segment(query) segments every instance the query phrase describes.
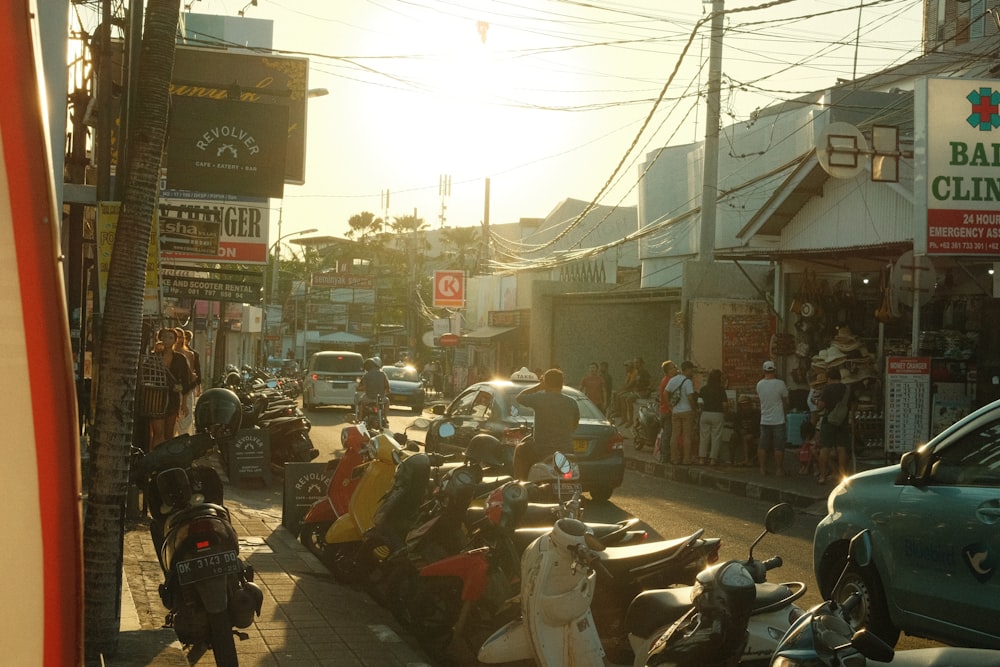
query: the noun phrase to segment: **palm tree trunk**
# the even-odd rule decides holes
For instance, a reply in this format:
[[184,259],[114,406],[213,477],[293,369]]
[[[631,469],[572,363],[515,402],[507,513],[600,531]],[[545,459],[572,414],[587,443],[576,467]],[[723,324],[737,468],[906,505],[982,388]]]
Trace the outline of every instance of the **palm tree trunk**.
[[162,154],[167,130],[169,95],[180,0],[149,0],[139,62],[136,119],[130,136],[123,200],[109,267],[106,301],[96,364],[96,408],[91,440],[89,491],[84,519],[85,641],[87,656],[113,655],[118,647],[124,521],[141,331],[147,251],[149,245]]

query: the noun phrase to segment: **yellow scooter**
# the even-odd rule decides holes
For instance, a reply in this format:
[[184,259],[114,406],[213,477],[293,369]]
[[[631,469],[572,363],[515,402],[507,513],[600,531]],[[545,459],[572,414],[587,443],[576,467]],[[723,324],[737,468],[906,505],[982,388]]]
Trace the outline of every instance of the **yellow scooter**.
[[[411,454],[406,450],[417,451],[416,443],[405,448],[386,430],[374,436],[367,445],[371,450],[371,460],[356,467],[352,475],[360,475],[361,478],[350,499],[347,512],[339,517],[325,533],[324,560],[337,579],[345,583],[357,582],[360,564],[359,553],[365,533],[373,527],[375,515],[392,486],[397,466]],[[400,439],[406,441],[404,434]]]

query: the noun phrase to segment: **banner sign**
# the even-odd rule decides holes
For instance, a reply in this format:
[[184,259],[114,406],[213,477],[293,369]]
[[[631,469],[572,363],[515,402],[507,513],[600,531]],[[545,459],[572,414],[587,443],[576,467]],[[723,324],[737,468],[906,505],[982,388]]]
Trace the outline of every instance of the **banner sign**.
[[197,219],[187,220],[173,215],[179,207],[163,204],[159,208],[159,228],[160,232],[159,239],[161,252],[201,255],[213,258],[218,255],[220,232],[219,211],[213,211],[211,216],[215,220],[201,220]]
[[927,205],[926,224],[927,254],[948,255],[1000,254],[1000,179],[996,174],[1000,161],[1000,80],[942,79],[927,79],[926,84],[926,174],[925,193]]
[[219,229],[218,249],[214,257],[163,247],[161,254],[165,261],[177,261],[252,264],[266,264],[268,243],[269,211],[267,199],[218,198],[205,195],[201,199],[178,197],[179,191],[165,191],[159,199],[158,212],[160,218],[167,217],[182,226],[195,222],[218,221]]
[[177,46],[170,88],[171,104],[175,106],[181,98],[221,101],[238,99],[241,103],[265,106],[283,106],[287,111],[282,143],[285,150],[281,164],[285,183],[301,184],[305,182],[306,103],[307,99],[309,61],[305,58],[244,53]]
[[927,357],[890,357],[886,359],[885,414],[884,426],[885,432],[885,450],[888,455],[897,455],[914,449],[929,439],[931,381],[931,359]]
[[160,274],[164,296],[189,298],[240,303],[256,303],[260,302],[263,283],[262,273],[233,271],[229,272],[200,270],[171,266],[162,266]]
[[272,104],[255,104],[236,101],[174,97],[171,102],[169,137],[167,155],[167,187],[178,189],[259,197],[282,197],[283,193],[288,116],[288,107]]
[[330,272],[323,273],[313,273],[311,277],[313,287],[323,287],[365,289],[370,290],[374,289],[374,277],[369,275],[363,275],[346,273]]

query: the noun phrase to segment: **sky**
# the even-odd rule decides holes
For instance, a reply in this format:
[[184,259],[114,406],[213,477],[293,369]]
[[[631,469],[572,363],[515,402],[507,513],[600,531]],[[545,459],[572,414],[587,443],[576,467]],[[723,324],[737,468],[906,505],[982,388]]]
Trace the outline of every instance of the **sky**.
[[[310,59],[310,88],[325,88],[331,94],[309,100],[306,184],[286,186],[283,200],[272,200],[271,239],[276,239],[279,216],[282,235],[315,227],[321,235],[344,236],[350,216],[365,211],[389,218],[416,214],[430,227],[480,225],[485,216],[486,180],[490,182],[489,219],[493,225],[546,216],[564,199],[596,200],[607,206],[635,206],[639,163],[656,148],[701,141],[704,136],[709,23],[694,29],[713,4],[689,0],[255,0],[181,0],[192,12],[274,20],[274,48]],[[728,0],[723,61],[723,126],[750,121],[756,109],[919,56],[922,0],[785,0],[754,2]],[[450,192],[441,197],[441,177],[450,177]]]

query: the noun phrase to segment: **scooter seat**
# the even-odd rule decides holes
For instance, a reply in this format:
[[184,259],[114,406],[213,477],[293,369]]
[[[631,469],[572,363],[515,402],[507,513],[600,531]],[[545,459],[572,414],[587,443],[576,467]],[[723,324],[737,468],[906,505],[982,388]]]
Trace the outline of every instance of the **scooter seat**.
[[[544,532],[548,532],[557,518],[560,505],[553,503],[528,503],[523,515],[517,520],[518,526],[529,527],[542,527]],[[465,522],[467,526],[473,526],[486,517],[486,507],[480,504],[470,505],[466,512]],[[496,480],[510,481],[510,478],[497,477]],[[501,486],[506,482],[502,482],[493,487]],[[487,484],[486,479],[482,484]],[[488,492],[476,495],[484,495]]]
[[[637,595],[630,604],[626,613],[625,626],[628,633],[647,639],[655,633],[672,624],[691,608],[694,586],[680,586],[672,588],[644,591]],[[756,592],[751,615],[771,611],[775,608],[789,604],[805,590],[802,584],[791,584],[801,593],[793,596],[793,589],[788,585],[765,582],[755,584]]]
[[648,639],[656,632],[673,623],[691,608],[694,586],[681,586],[672,588],[644,591],[638,594],[629,605],[625,620],[625,628],[629,634]]
[[[519,553],[523,553],[528,546],[537,538],[549,534],[552,530],[552,526],[540,526],[536,527],[524,527],[518,528],[514,531],[513,542]],[[587,522],[586,525],[593,533],[596,538],[601,539],[614,533],[620,533],[617,539],[622,540],[629,536],[629,531],[622,531],[622,524],[593,523]]]
[[230,512],[223,506],[211,503],[203,503],[183,509],[167,516],[164,525],[164,534],[169,534],[176,527],[182,524],[190,522],[196,519],[207,518],[215,518],[230,523]]
[[684,556],[703,534],[703,529],[691,535],[673,540],[646,542],[634,545],[616,546],[609,547],[598,555],[611,577],[633,580],[658,573],[669,561],[683,562]]

